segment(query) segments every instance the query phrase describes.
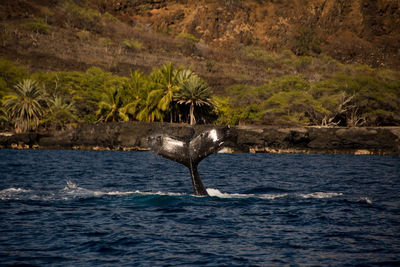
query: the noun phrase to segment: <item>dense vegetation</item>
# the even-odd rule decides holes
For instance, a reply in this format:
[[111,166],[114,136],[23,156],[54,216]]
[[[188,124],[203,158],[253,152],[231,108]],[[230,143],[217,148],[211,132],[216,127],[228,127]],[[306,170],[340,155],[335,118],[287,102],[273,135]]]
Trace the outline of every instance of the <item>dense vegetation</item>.
[[241,85],[228,88],[226,96],[216,98],[217,108],[219,116],[217,120],[221,123],[235,124],[244,123],[258,123],[278,125],[310,125],[333,126],[373,126],[400,125],[400,81],[385,79],[376,75],[358,75],[340,74],[325,80],[314,82],[309,82],[299,75],[291,75],[273,79],[270,83],[258,87]]
[[[41,129],[61,129],[81,123],[90,123],[118,121],[162,121],[180,123],[295,125],[340,126],[375,126],[400,125],[400,72],[382,68],[391,60],[372,60],[381,69],[353,63],[362,58],[361,62],[370,62],[371,53],[350,45],[330,50],[315,25],[301,21],[292,25],[290,30],[277,22],[279,17],[293,17],[289,9],[279,9],[279,14],[256,12],[257,1],[208,1],[194,4],[189,1],[126,1],[127,5],[112,2],[92,0],[86,1],[16,1],[7,0],[0,4],[0,13],[4,17],[0,24],[0,130],[14,130],[20,132]],[[273,25],[277,35],[242,26],[241,21],[248,23],[248,15],[254,14],[266,25]],[[347,53],[346,59],[340,62],[325,54],[334,55],[336,50]],[[289,7],[292,1],[279,1],[273,5]],[[267,45],[255,37],[266,37],[270,34]],[[208,12],[202,13],[203,7],[208,7]],[[372,47],[375,56],[380,52]],[[374,21],[380,25],[387,23]]]
[[137,70],[131,73],[130,77],[123,77],[111,74],[95,67],[90,68],[85,72],[72,71],[50,72],[40,72],[29,75],[25,69],[17,66],[6,60],[2,60],[0,63],[1,120],[2,129],[14,126],[16,131],[21,132],[37,129],[38,125],[49,128],[63,128],[70,124],[82,122],[93,123],[102,121],[106,122],[129,121],[135,120],[149,122],[155,121],[186,122],[193,124],[197,121],[206,122],[213,111],[210,90],[206,82],[190,70],[174,66],[169,62],[159,68],[155,68],[148,76]]
[[189,69],[175,66],[170,63],[164,64],[147,75],[139,70],[132,71],[129,77],[119,76],[95,67],[89,68],[86,72],[72,71],[44,72],[29,73],[25,68],[3,59],[0,63],[0,79],[1,115],[0,124],[2,129],[13,129],[19,133],[40,128],[58,129],[84,122],[89,123],[119,121],[142,121],[147,122],[160,121],[190,123],[245,124],[343,126],[371,126],[400,125],[400,82],[393,71],[371,69],[365,66],[356,66],[360,71],[344,72],[322,80],[312,81],[300,75],[286,75],[272,79],[269,83],[260,86],[238,85],[228,87],[223,94],[214,95],[205,81]]

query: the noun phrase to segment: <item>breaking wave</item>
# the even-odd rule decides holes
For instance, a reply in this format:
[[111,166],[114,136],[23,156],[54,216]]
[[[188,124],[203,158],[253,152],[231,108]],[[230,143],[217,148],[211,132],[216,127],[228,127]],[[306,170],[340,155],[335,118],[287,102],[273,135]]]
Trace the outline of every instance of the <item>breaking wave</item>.
[[[137,190],[133,191],[110,191],[92,190],[81,187],[72,181],[68,180],[65,187],[61,190],[57,191],[39,191],[27,189],[10,187],[6,189],[0,190],[0,200],[66,200],[77,199],[98,198],[108,196],[127,196],[131,195],[146,196],[172,196],[176,197],[185,196],[195,196],[193,195],[184,193],[166,192],[145,192]],[[329,192],[316,192],[303,194],[289,193],[266,193],[262,194],[238,193],[226,193],[214,188],[207,188],[207,192],[210,197],[225,199],[246,199],[250,198],[270,200],[287,197],[321,199],[331,198],[343,196],[343,193]],[[362,202],[370,204],[371,200],[366,197],[362,198]]]
[[244,198],[252,198],[269,199],[273,199],[278,198],[285,197],[289,194],[284,193],[282,194],[263,194],[259,195],[253,194],[247,194],[231,193],[233,194],[227,193],[223,193],[217,189],[209,188],[208,187],[207,192],[211,197],[226,198],[239,198],[237,199]]
[[330,198],[334,197],[343,196],[343,194],[342,193],[328,192],[315,192],[313,193],[303,194],[299,194],[300,197],[307,198],[314,198],[319,199]]

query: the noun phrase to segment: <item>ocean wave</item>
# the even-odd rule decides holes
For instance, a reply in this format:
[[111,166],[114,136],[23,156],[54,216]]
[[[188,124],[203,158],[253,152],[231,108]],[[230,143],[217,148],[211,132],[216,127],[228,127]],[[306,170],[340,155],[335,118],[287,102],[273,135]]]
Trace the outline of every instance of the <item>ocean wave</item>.
[[62,191],[63,194],[68,195],[74,197],[99,197],[107,195],[113,196],[124,195],[128,195],[137,193],[137,191],[115,191],[105,192],[96,190],[92,190],[77,186],[76,184],[71,181],[67,181],[67,185]]
[[[38,191],[20,188],[11,187],[6,189],[0,190],[0,200],[67,200],[77,199],[98,198],[106,196],[130,196],[128,195],[136,196],[166,196],[179,197],[184,196],[199,197],[191,194],[171,192],[146,192],[137,190],[133,191],[109,191],[93,190],[78,186],[77,184],[69,180],[68,180],[65,187],[57,192],[51,191],[48,192],[44,191]],[[331,198],[341,196],[343,196],[343,193],[331,192],[317,192],[302,194],[278,193],[266,193],[262,194],[244,193],[226,193],[214,188],[207,188],[206,190],[210,197],[214,197],[224,199],[246,199],[250,198],[272,200],[279,198],[290,197],[312,198],[317,199]],[[372,202],[367,198],[362,198],[362,202],[370,204]]]
[[206,188],[207,192],[211,197],[226,198],[236,199],[251,198],[270,199],[270,200],[287,196],[288,194],[285,193],[281,194],[263,194],[259,195],[255,194],[249,194],[229,193],[222,193],[220,190],[211,188]]
[[274,200],[272,199],[280,198],[288,196],[288,194],[286,193],[283,193],[279,194],[266,194],[260,195],[260,198],[265,199],[269,199]]
[[244,194],[232,193],[234,194],[226,193],[222,193],[220,190],[212,188],[206,188],[207,192],[211,197],[226,198],[245,198],[254,197],[254,195],[252,194]]
[[89,197],[115,196],[134,195],[156,195],[181,196],[186,194],[181,193],[163,192],[160,191],[156,192],[145,192],[137,190],[133,191],[110,191],[108,192],[93,190],[86,189],[78,186],[74,183],[70,181],[67,181],[67,185],[63,190],[64,193],[75,197],[80,197],[84,196]]
[[16,188],[13,187],[1,190],[0,191],[0,200],[6,200],[16,198],[18,199],[21,195],[31,192],[31,190],[29,190],[21,188]]
[[6,189],[0,190],[0,194],[15,193],[22,193],[31,192],[31,190],[24,189],[20,188],[8,188]]
[[343,194],[342,193],[330,192],[312,192],[314,193],[301,194],[297,194],[301,197],[306,198],[312,198],[319,199],[330,198],[334,197],[343,196]]

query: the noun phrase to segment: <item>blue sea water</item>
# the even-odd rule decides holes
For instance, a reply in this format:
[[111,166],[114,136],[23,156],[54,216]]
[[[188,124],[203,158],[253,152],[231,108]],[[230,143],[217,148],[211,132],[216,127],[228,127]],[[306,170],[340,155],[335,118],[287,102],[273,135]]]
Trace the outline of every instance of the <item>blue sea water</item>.
[[150,152],[39,150],[0,150],[0,266],[239,266],[398,266],[400,262],[400,157],[383,156],[248,154],[214,154],[204,160],[198,167],[210,197],[197,197],[192,195],[192,188],[188,170],[179,164],[164,159]]

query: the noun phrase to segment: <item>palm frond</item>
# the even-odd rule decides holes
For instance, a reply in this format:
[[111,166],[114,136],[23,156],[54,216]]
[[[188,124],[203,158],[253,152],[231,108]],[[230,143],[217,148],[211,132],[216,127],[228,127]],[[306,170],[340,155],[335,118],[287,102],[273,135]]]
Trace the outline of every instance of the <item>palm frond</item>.
[[44,108],[40,102],[40,101],[45,100],[45,94],[41,88],[37,84],[34,80],[29,79],[25,79],[17,84],[14,88],[14,93],[5,100],[4,105],[6,111],[12,119],[14,123],[14,126],[17,132],[23,132],[36,129],[39,124],[44,112]]

